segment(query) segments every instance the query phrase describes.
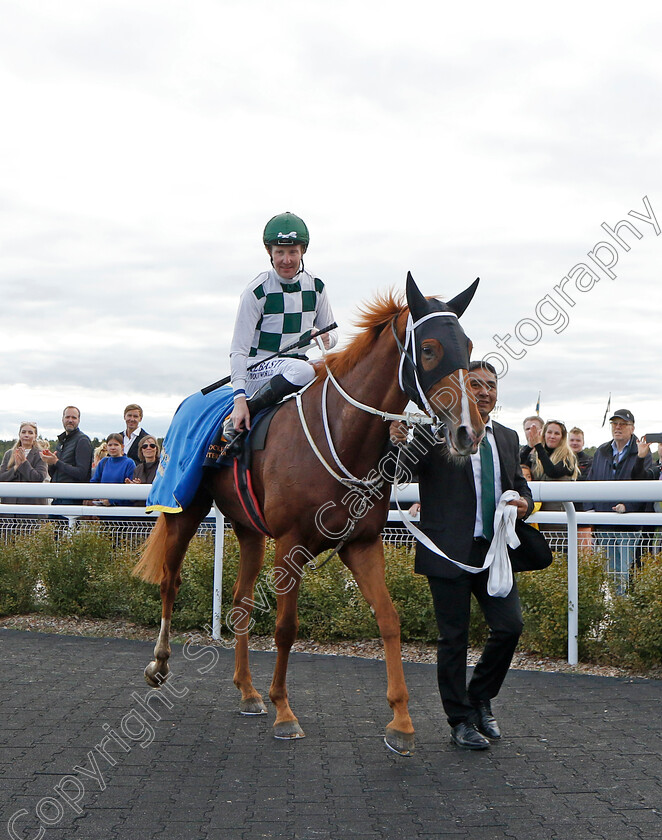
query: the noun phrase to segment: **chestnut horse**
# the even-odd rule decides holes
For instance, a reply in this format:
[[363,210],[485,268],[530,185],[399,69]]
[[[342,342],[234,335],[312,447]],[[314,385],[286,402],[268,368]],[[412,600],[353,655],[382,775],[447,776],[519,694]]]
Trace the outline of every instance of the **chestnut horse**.
[[[442,423],[450,449],[460,457],[476,452],[484,427],[467,385],[467,370],[471,346],[457,319],[471,302],[478,281],[448,303],[424,297],[408,274],[406,303],[386,294],[364,307],[359,324],[360,331],[347,348],[327,356],[310,388],[284,404],[272,419],[265,450],[253,454],[252,484],[276,547],[273,574],[277,603],[276,632],[277,657],[269,697],[276,709],[274,732],[276,738],[299,738],[305,736],[288,702],[286,675],[289,653],[298,631],[297,596],[304,564],[327,549],[335,548],[374,612],[384,644],[387,673],[387,700],[394,714],[385,734],[386,745],[402,755],[412,754],[415,733],[408,710],[408,696],[401,659],[399,619],[386,586],[381,535],[389,510],[390,487],[377,470],[388,444],[388,420],[399,417],[410,397]],[[252,526],[237,496],[231,467],[207,471],[192,503],[184,512],[161,514],[134,571],[145,580],[160,584],[163,608],[160,633],[154,651],[155,658],[144,671],[147,682],[155,688],[168,676],[169,634],[173,604],[181,581],[180,570],[187,546],[214,501],[232,525],[240,546],[239,573],[233,589],[234,632],[236,637],[234,683],[241,693],[240,711],[246,714],[266,714],[266,706],[252,682],[248,657],[248,634],[255,582],[263,563],[265,537]]]

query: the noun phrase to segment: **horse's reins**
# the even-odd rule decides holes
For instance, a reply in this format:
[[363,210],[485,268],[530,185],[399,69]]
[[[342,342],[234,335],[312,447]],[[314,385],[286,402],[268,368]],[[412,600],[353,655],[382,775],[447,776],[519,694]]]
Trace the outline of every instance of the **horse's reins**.
[[[323,423],[326,441],[333,459],[344,475],[340,475],[328,462],[319,449],[313,438],[305,418],[302,401],[302,394],[314,383],[315,379],[296,394],[295,399],[302,428],[311,448],[320,462],[325,468],[337,481],[350,489],[363,489],[368,491],[378,488],[383,482],[383,478],[379,477],[367,480],[356,477],[342,464],[332,440],[328,417],[327,398],[329,380],[343,398],[352,405],[385,421],[399,420],[411,425],[415,422],[432,423],[432,418],[408,412],[404,414],[396,414],[385,412],[356,400],[344,390],[332,373],[326,361],[326,351],[321,342],[318,342],[323,358],[327,376],[322,389],[321,402]],[[402,346],[396,334],[397,346]]]
[[[322,465],[338,482],[352,490],[361,490],[367,494],[376,491],[385,481],[381,475],[371,479],[361,479],[353,475],[340,460],[332,440],[328,417],[328,385],[330,381],[346,402],[363,411],[378,417],[384,421],[400,421],[409,426],[416,424],[425,425],[439,424],[442,429],[446,427],[432,416],[433,412],[419,381],[415,357],[400,340],[397,334],[396,324],[400,313],[391,319],[391,328],[400,356],[398,378],[399,384],[403,391],[402,370],[405,358],[410,360],[418,393],[422,403],[428,413],[407,412],[400,414],[384,411],[360,402],[347,393],[334,376],[326,362],[326,350],[321,341],[317,341],[322,354],[327,376],[322,389],[321,404],[323,423],[326,441],[333,459],[344,475],[340,475],[321,453],[312,436],[303,411],[302,396],[305,390],[313,384],[314,379],[294,396],[302,428],[311,448]],[[414,323],[410,313],[407,328],[407,337],[412,336],[417,326],[433,317],[444,316],[458,317],[454,312],[434,312],[426,315]],[[316,569],[319,569],[335,556],[347,542],[358,522],[358,518],[350,520],[351,524],[348,531],[333,551]]]

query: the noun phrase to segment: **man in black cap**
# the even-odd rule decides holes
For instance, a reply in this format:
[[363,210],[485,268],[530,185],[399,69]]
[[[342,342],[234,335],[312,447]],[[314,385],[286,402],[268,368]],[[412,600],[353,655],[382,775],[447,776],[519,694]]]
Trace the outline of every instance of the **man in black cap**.
[[[615,411],[610,419],[612,439],[598,447],[594,455],[593,463],[586,479],[593,481],[607,481],[640,479],[645,477],[645,473],[652,465],[651,453],[646,453],[645,457],[640,457],[639,452],[638,441],[634,433],[635,420],[632,412],[626,409]],[[634,566],[637,547],[641,539],[641,525],[621,526],[596,526],[597,545],[605,547],[609,564],[609,569],[615,576],[619,591],[623,592],[629,581],[630,569]],[[601,512],[643,512],[646,508],[646,502],[621,502],[614,500],[606,502],[590,502],[585,504],[585,509]]]

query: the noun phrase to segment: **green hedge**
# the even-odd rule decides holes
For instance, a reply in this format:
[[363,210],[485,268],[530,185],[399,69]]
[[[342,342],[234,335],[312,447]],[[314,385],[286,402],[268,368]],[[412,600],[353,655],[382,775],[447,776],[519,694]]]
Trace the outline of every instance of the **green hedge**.
[[[519,574],[517,580],[525,621],[525,626],[520,644],[522,648],[532,653],[562,657],[567,654],[568,636],[567,628],[568,616],[567,587],[567,557],[558,554],[553,565],[539,572]],[[604,560],[600,555],[588,552],[580,555],[579,560],[578,594],[579,598],[578,647],[580,660],[593,661],[600,653],[602,632],[609,608],[609,589]]]
[[48,533],[44,530],[23,540],[19,543],[11,543],[7,545],[0,545],[0,615],[20,614],[34,611],[35,606],[40,565],[38,560],[49,547]]
[[660,666],[662,659],[662,556],[645,556],[626,597],[614,595],[605,625],[603,658],[607,661],[617,662],[621,665],[639,670],[646,670]]
[[[102,526],[88,524],[72,532],[59,530],[49,523],[28,536],[17,538],[16,542],[0,546],[0,615],[40,612],[48,614],[119,618],[155,627],[160,622],[161,606],[159,587],[141,582],[130,574],[137,559],[135,552]],[[579,656],[582,661],[604,662],[639,669],[651,669],[662,661],[662,557],[646,557],[629,593],[617,596],[605,572],[604,557],[588,552],[580,557],[579,596]],[[315,571],[305,567],[299,594],[299,636],[320,641],[378,637],[377,623],[352,577],[336,557]],[[521,574],[517,576],[526,627],[519,647],[535,654],[564,657],[567,650],[567,569],[565,557],[559,556],[551,567],[541,572]],[[413,550],[388,544],[385,548],[385,578],[401,620],[403,641],[435,641],[437,632],[426,578],[413,574]],[[182,569],[182,584],[173,613],[173,629],[180,632],[200,628],[210,623],[214,557],[213,536],[193,539]],[[268,543],[264,567],[257,581],[252,633],[273,634],[277,599],[268,585],[268,574],[273,564],[273,543]],[[223,620],[231,608],[231,594],[238,567],[238,545],[233,535],[226,536],[223,583]],[[470,643],[482,644],[487,631],[475,601],[472,605]]]

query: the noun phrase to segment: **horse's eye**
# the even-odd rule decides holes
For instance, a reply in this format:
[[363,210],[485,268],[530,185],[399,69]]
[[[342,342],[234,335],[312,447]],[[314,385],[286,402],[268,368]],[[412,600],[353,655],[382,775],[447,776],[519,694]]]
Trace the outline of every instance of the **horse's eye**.
[[425,343],[421,345],[420,356],[420,362],[425,370],[431,370],[438,366],[444,355],[443,348],[439,342],[433,339],[426,339]]

